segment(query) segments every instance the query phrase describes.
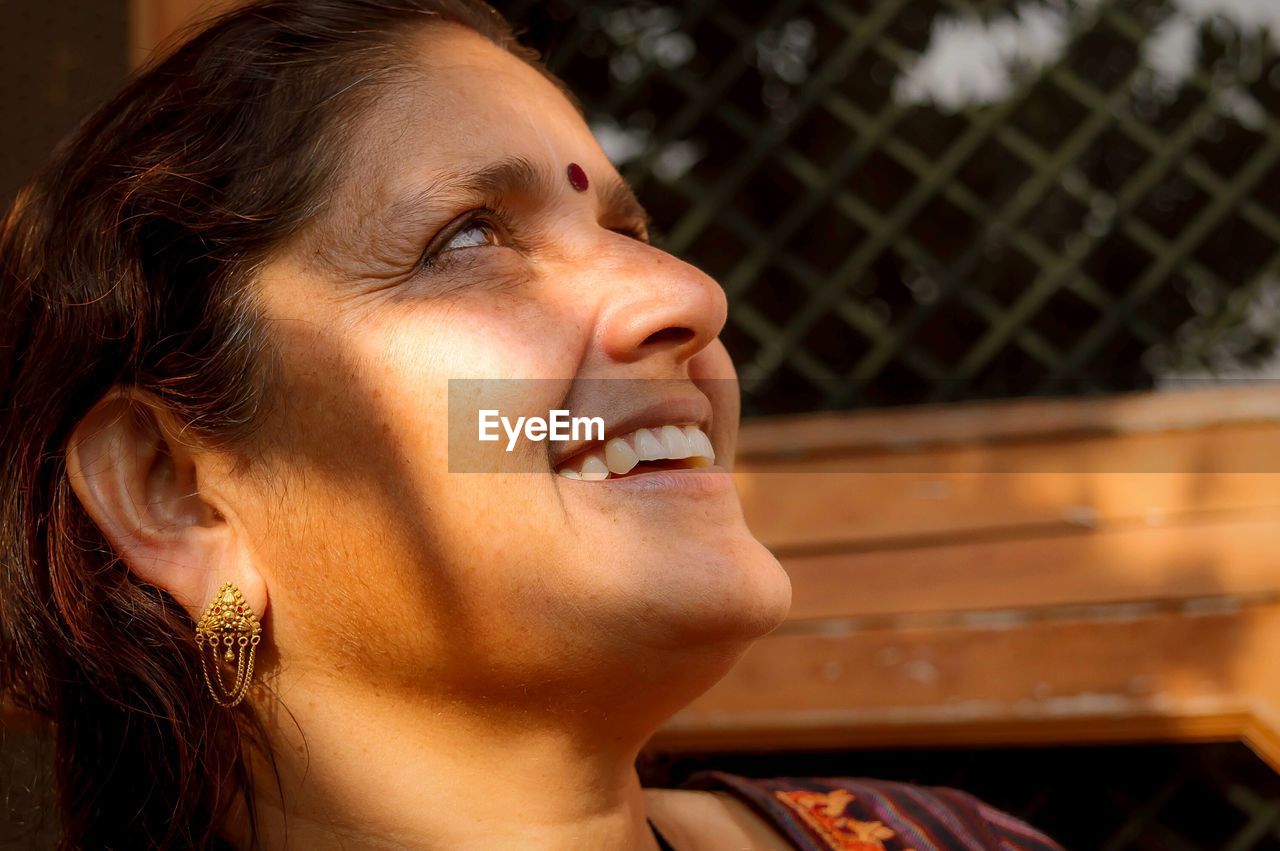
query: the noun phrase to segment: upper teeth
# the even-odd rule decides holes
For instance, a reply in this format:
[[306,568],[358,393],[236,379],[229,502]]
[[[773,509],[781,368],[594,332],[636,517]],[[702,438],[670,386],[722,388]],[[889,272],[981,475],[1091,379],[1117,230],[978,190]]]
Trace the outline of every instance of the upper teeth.
[[607,479],[610,475],[626,475],[641,461],[694,459],[694,465],[703,466],[714,463],[715,456],[711,441],[699,427],[691,425],[685,426],[666,425],[656,429],[642,428],[607,441],[602,448],[578,455],[557,471],[566,478],[596,481]]

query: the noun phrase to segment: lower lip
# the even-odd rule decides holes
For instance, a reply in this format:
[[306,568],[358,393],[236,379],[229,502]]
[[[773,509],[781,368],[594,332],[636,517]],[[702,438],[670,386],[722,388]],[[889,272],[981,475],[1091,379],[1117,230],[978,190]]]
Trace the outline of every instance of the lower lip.
[[570,484],[591,488],[601,488],[607,491],[617,491],[639,494],[645,493],[703,495],[720,494],[734,489],[733,476],[723,467],[713,465],[706,467],[655,471],[597,481],[581,481],[557,477]]

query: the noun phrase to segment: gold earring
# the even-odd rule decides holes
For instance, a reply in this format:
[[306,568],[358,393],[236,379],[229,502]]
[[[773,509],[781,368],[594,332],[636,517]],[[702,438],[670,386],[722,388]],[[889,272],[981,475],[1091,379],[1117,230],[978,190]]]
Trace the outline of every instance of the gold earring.
[[[196,643],[199,648],[203,675],[207,686],[214,700],[220,705],[229,708],[238,705],[247,693],[252,677],[256,647],[260,641],[261,626],[256,615],[233,583],[225,582],[204,612],[196,627]],[[229,689],[223,679],[221,661],[235,662],[236,678]],[[225,647],[225,652],[219,660],[219,647]],[[214,675],[209,674],[210,656]]]

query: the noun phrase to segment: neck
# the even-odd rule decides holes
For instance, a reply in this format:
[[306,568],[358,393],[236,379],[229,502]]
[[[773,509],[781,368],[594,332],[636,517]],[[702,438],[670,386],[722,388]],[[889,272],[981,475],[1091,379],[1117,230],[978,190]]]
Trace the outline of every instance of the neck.
[[[270,848],[299,847],[320,850],[337,847],[443,849],[514,847],[525,849],[608,848],[657,851],[658,847],[646,820],[645,797],[633,764],[642,745],[671,710],[668,706],[644,719],[622,706],[616,711],[552,701],[538,707],[496,700],[479,707],[476,700],[413,699],[397,693],[378,694],[367,688],[344,693],[328,682],[323,688],[294,686],[271,702],[279,708],[264,718],[281,780],[278,789],[270,766],[258,755],[254,769],[255,796],[262,847]],[[238,847],[247,848],[247,824],[233,814],[232,836]]]

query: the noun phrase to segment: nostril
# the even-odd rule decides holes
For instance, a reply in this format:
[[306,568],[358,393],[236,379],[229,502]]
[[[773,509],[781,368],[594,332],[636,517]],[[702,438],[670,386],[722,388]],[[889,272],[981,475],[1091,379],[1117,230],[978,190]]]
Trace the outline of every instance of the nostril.
[[695,338],[695,333],[692,329],[681,327],[668,327],[651,334],[644,340],[644,345],[659,344],[684,344]]

